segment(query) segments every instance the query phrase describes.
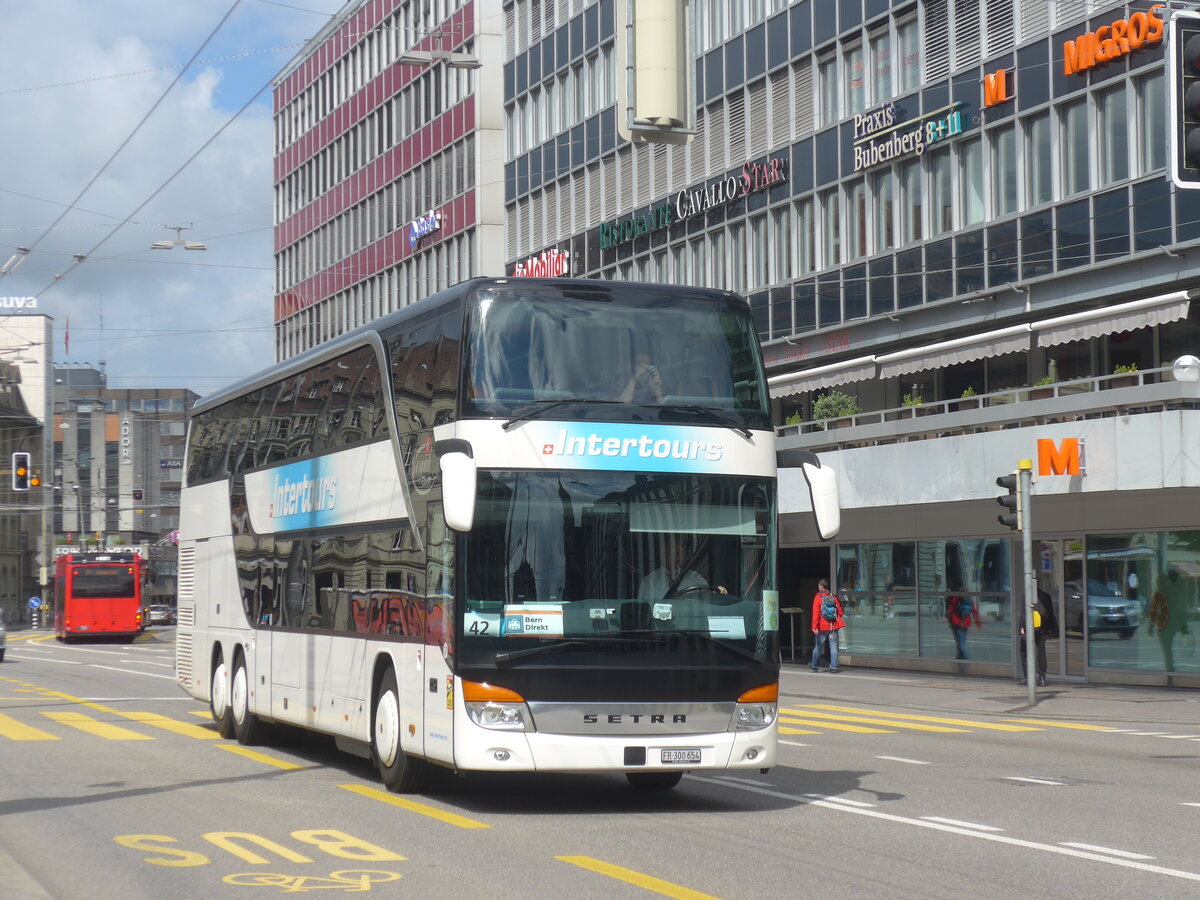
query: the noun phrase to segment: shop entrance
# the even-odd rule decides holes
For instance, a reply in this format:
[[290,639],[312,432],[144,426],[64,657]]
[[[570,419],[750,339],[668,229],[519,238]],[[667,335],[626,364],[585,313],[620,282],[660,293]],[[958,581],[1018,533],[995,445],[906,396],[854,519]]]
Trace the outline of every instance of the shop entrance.
[[1059,633],[1047,640],[1047,672],[1049,676],[1082,678],[1085,674],[1086,656],[1086,616],[1083,604],[1086,596],[1084,570],[1084,547],[1082,538],[1067,537],[1052,539],[1034,540],[1034,565],[1038,588],[1047,592],[1052,599]]

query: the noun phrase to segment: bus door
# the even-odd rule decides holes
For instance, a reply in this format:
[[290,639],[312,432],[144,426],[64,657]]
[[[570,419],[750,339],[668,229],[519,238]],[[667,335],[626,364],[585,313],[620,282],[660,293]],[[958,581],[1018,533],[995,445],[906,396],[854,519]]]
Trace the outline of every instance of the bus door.
[[440,516],[430,513],[429,521],[425,579],[426,594],[424,654],[425,660],[424,713],[425,755],[431,758],[453,764],[453,720],[455,687],[452,667],[454,614],[452,569],[454,538]]

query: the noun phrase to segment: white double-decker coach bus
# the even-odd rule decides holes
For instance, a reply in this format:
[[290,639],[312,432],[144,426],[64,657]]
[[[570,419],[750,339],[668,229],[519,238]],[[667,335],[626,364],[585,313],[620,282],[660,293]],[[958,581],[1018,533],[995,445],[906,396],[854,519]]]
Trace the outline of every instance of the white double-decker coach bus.
[[[595,280],[473,279],[373,322],[205,399],[192,409],[181,520],[177,678],[193,697],[208,701],[220,734],[248,744],[264,740],[272,722],[333,734],[343,748],[374,758],[387,788],[418,791],[434,765],[462,772],[623,772],[637,788],[671,788],[688,769],[766,770],[776,761],[780,607],[775,583],[777,458],[761,355],[748,305],[736,294],[691,288]],[[837,531],[836,484],[812,454],[801,454],[821,532]]]

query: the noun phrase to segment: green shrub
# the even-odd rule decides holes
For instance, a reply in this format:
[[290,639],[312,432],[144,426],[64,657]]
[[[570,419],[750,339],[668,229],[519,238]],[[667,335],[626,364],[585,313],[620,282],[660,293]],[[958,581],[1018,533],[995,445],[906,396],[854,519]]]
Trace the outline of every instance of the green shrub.
[[923,404],[923,398],[921,394],[915,393],[908,393],[902,396],[902,402],[904,406],[909,407],[919,406]]
[[826,419],[843,417],[857,414],[860,410],[857,400],[849,395],[838,391],[830,391],[813,402],[812,415],[814,419]]
[[1121,374],[1136,373],[1138,370],[1138,365],[1135,363],[1132,364],[1115,366],[1113,370],[1113,374]]
[[967,386],[963,391],[960,396],[965,399],[966,398],[976,397],[976,390],[971,386]]
[[802,423],[803,419],[799,411],[797,411],[786,417],[785,422],[786,425],[798,425]]
[[1053,383],[1053,379],[1051,375],[1046,375],[1034,382],[1032,386],[1036,387],[1048,385]]

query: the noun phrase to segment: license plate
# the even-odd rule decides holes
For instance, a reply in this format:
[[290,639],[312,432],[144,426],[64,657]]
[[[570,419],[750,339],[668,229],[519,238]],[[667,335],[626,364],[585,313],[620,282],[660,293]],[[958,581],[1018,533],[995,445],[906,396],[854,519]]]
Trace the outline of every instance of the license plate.
[[83,631],[84,631],[88,630],[89,626],[83,625],[85,626],[79,626],[78,630]]
[[661,750],[661,761],[663,764],[701,762],[702,757],[700,748],[683,748],[679,749],[665,749]]

